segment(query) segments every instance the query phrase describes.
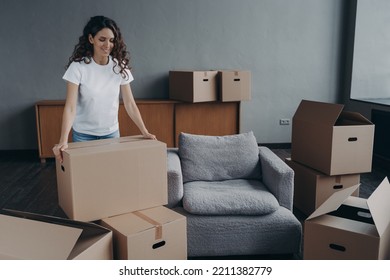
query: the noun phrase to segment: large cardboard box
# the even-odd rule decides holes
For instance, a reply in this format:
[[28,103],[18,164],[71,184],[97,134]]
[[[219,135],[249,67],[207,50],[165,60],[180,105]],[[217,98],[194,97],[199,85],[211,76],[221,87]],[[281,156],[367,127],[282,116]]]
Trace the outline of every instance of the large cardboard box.
[[23,212],[12,210],[0,210],[0,259],[47,260],[64,260],[68,259],[77,260],[109,260],[113,258],[112,232],[109,230],[97,224],[74,221],[55,217]]
[[167,175],[166,144],[156,140],[144,139],[140,136],[130,136],[118,138],[74,143],[69,143],[69,148],[63,152],[63,163],[56,162],[59,204],[69,218],[82,221],[93,221],[112,216],[161,205],[167,204]]
[[[354,174],[330,176],[291,160],[291,158],[286,158],[285,161],[294,171],[294,206],[307,216],[311,214],[335,192],[346,188],[354,186],[360,183],[360,174]],[[351,195],[355,196],[359,196],[359,188]]]
[[170,99],[173,99],[192,103],[203,102],[217,101],[218,97],[217,84],[217,75],[218,71],[200,71],[178,70],[176,71],[169,71],[169,95]]
[[218,72],[219,90],[219,94],[220,98],[219,99],[223,102],[229,102],[251,100],[251,72],[242,70],[222,70]]
[[358,186],[348,188],[335,193],[312,214],[306,220],[304,224],[304,244],[303,253],[304,259],[344,259],[348,260],[355,259],[390,259],[390,205],[389,201],[390,193],[390,184],[386,177],[368,199],[361,198],[350,196],[357,188]]
[[187,244],[186,221],[186,217],[174,211],[163,206],[161,206],[140,211],[138,211],[104,219],[100,221],[101,225],[112,230],[114,238],[114,259],[148,260],[155,259],[187,259]]
[[302,100],[293,118],[292,131],[292,141],[291,156],[292,160],[296,161],[329,175],[335,175],[356,174],[360,173],[371,172],[372,162],[374,131],[374,125],[359,113],[343,111],[343,105],[311,101],[306,100]]

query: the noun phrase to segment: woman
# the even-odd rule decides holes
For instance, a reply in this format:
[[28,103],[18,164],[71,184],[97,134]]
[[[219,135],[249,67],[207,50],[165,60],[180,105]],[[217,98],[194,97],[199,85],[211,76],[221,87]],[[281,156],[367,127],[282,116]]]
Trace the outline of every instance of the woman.
[[59,143],[54,146],[53,151],[56,158],[62,162],[62,153],[68,146],[68,136],[71,128],[74,142],[95,140],[119,137],[118,113],[119,107],[119,94],[121,93],[125,108],[129,116],[137,126],[145,138],[156,139],[155,135],[149,133],[144,124],[131,90],[130,83],[133,79],[129,65],[130,59],[119,28],[113,20],[103,16],[96,16],[91,18],[84,28],[83,33],[70,58],[63,79],[67,81],[67,91]]

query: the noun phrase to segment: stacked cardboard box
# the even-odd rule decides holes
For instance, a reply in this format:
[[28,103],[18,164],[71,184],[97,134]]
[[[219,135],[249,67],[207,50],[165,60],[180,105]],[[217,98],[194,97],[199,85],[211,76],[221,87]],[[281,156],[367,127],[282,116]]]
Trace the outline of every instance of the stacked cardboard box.
[[[76,143],[70,143],[68,148],[63,154],[63,163],[57,162],[57,175],[59,204],[70,218],[85,221],[94,221],[111,229],[113,234],[114,257],[130,259],[165,259],[187,258],[186,226],[185,217],[163,206],[167,204],[167,169],[166,144],[156,140],[148,140],[140,136],[131,136],[114,139],[108,139]],[[142,220],[135,222],[131,219],[134,215]],[[175,224],[175,231],[170,230],[170,224]],[[136,240],[137,246],[132,246],[132,241]],[[160,214],[157,218],[152,215],[156,212]],[[151,235],[152,231],[160,234]],[[122,235],[117,234],[123,229]]]
[[355,112],[349,112],[343,111],[344,105],[302,100],[293,118],[291,159],[331,176],[335,175],[354,174],[371,172],[373,148],[374,126],[371,122],[360,114]]
[[0,258],[43,259],[111,259],[115,257],[137,259],[187,259],[186,218],[164,206],[167,202],[167,167],[166,144],[156,140],[147,140],[140,136],[131,136],[114,139],[108,139],[75,143],[69,143],[69,147],[63,153],[63,162],[56,161],[57,180],[59,204],[69,219],[63,219],[13,211],[3,211],[0,215],[0,227],[8,230],[0,236]]
[[[354,174],[330,176],[292,160],[286,157],[285,161],[294,171],[294,207],[298,209],[307,216],[311,215],[319,206],[323,203],[335,192],[360,183],[360,174]],[[359,196],[359,189],[358,189],[351,195]]]
[[[308,216],[335,192],[360,183],[360,173],[371,172],[373,146],[374,126],[371,122],[358,113],[348,112],[343,111],[343,105],[312,101],[302,100],[293,117],[292,130],[292,136],[291,159],[286,159],[286,163],[295,171],[294,206]],[[358,190],[353,195],[359,196]]]
[[[359,201],[358,194],[360,173],[371,172],[374,131],[374,125],[368,120],[358,113],[342,111],[344,105],[302,100],[293,118],[292,137],[291,159],[286,159],[286,163],[295,171],[294,188],[294,206],[310,217],[305,221],[304,232],[304,259],[332,257],[323,253],[324,249],[314,245],[324,241],[324,236],[319,234],[306,225],[313,222],[313,217],[322,216],[325,206],[333,197],[337,197],[337,207],[343,204],[343,200]],[[332,228],[342,227],[351,222],[345,215],[343,220],[333,220],[321,226]],[[343,246],[336,242],[334,246],[329,245],[328,249],[336,251]],[[353,254],[341,254],[336,258],[353,258]],[[349,238],[353,239],[355,235],[352,229],[349,233]],[[366,227],[365,221],[361,221],[362,227]],[[348,198],[349,194],[356,196]],[[342,194],[348,194],[344,198]]]
[[235,70],[203,71],[181,70],[169,71],[169,97],[172,99],[193,103],[202,102],[211,102],[216,101],[229,102],[246,100],[250,100],[251,96],[251,71]]
[[114,238],[114,257],[117,259],[162,259],[186,259],[187,255],[186,244],[187,244],[186,233],[186,217],[165,207],[161,206],[107,218],[101,221],[101,225],[112,230]]
[[146,140],[139,136],[125,137],[84,142],[70,143],[68,148],[63,153],[63,163],[56,163],[59,204],[69,218],[82,221],[93,221],[112,216],[138,210],[167,204],[167,180],[166,157],[166,144],[156,140]]

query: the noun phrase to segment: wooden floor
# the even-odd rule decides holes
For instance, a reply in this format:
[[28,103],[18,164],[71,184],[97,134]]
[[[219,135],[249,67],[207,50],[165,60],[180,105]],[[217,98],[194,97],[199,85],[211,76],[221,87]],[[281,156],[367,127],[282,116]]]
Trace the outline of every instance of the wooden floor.
[[[40,162],[37,151],[8,151],[10,152],[0,151],[0,209],[6,208],[36,213],[63,217],[67,217],[58,204],[55,164],[54,160],[50,159],[45,163]],[[360,197],[367,198],[371,194],[383,179],[386,176],[390,176],[390,171],[378,165],[374,165],[372,172],[361,175]],[[290,149],[272,149],[277,155],[283,159],[290,156]]]
[[1,152],[0,157],[0,209],[4,208],[30,212],[61,217],[67,217],[61,209],[58,204],[55,164],[54,160],[49,160],[45,163],[41,163],[39,159],[36,151],[12,151],[8,152]]

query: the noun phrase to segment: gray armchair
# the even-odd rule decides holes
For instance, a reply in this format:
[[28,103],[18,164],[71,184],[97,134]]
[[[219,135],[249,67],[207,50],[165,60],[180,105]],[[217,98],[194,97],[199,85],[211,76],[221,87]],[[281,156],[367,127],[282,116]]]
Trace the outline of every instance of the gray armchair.
[[294,171],[267,147],[258,147],[253,132],[240,134],[225,136],[204,136],[181,133],[179,137],[179,148],[169,148],[167,153],[168,175],[168,207],[186,216],[187,224],[188,256],[193,257],[278,254],[291,254],[300,252],[302,229],[301,224],[292,212]]

